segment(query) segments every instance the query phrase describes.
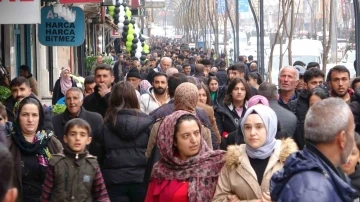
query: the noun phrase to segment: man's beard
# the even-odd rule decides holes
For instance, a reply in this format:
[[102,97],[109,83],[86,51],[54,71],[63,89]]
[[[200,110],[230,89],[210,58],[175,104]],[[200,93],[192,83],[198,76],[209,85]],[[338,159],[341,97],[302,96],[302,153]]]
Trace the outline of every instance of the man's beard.
[[156,88],[154,86],[154,90],[155,94],[162,95],[166,92],[166,89],[160,88],[162,87]]
[[15,100],[18,101],[19,101],[25,97],[23,96],[17,96]]
[[[112,85],[110,82],[110,85],[106,85],[108,89],[110,89]],[[95,87],[96,89],[100,88],[100,85],[96,85]]]
[[332,92],[333,96],[342,98],[345,97],[348,92],[349,91],[346,91],[342,94],[337,94],[335,90],[332,90]]
[[[355,139],[347,137],[349,138],[347,138],[347,142],[346,144],[343,152],[342,152],[340,157],[341,165],[346,164],[349,160],[350,156],[354,146],[354,140]],[[349,135],[351,134],[347,134],[345,135]]]

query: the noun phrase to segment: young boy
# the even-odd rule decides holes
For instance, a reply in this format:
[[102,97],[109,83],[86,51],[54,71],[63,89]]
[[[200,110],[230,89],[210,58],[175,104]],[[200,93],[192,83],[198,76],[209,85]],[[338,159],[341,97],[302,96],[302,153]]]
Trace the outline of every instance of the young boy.
[[11,132],[12,126],[12,122],[9,122],[8,119],[6,108],[1,102],[0,105],[0,124],[3,124],[5,127],[7,134],[10,134]]
[[91,143],[91,137],[88,136],[91,134],[91,129],[88,123],[82,119],[76,118],[69,121],[65,126],[64,141],[66,144],[63,153],[51,156],[48,169],[46,174],[46,178],[43,185],[42,202],[58,202],[64,202],[68,201],[85,202],[99,201],[104,202],[110,202],[106,188],[96,157],[90,155],[85,147]]

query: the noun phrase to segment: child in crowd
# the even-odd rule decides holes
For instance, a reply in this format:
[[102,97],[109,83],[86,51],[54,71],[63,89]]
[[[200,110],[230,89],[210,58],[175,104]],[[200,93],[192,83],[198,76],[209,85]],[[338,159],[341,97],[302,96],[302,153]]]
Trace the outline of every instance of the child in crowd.
[[341,166],[342,170],[347,174],[351,181],[351,186],[355,189],[357,190],[359,197],[360,195],[360,168],[359,164],[360,156],[360,137],[358,133],[356,133],[355,136],[355,144],[351,154],[347,163]]
[[5,127],[5,128],[7,132],[7,134],[10,134],[11,133],[12,123],[13,122],[9,122],[8,119],[6,108],[1,102],[0,105],[0,123],[6,126]]
[[46,174],[46,178],[43,185],[42,202],[48,202],[46,201],[57,202],[55,201],[63,202],[67,201],[88,202],[97,201],[106,202],[110,202],[105,185],[96,157],[90,155],[85,147],[91,143],[91,126],[83,119],[76,118],[69,121],[65,126],[64,141],[66,145],[62,153],[54,155],[50,160],[48,169]]

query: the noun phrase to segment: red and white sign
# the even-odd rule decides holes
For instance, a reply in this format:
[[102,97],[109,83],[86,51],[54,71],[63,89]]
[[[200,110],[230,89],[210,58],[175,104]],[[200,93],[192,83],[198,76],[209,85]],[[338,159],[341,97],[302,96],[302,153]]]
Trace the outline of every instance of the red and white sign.
[[40,13],[41,7],[40,0],[0,0],[0,24],[34,24],[41,23],[41,11]]
[[121,36],[117,31],[113,29],[110,35],[111,38],[121,38]]
[[138,0],[131,0],[129,6],[134,9],[137,8],[141,7],[140,6],[140,1]]
[[62,4],[66,4],[79,3],[100,3],[104,1],[102,0],[60,0],[61,5]]

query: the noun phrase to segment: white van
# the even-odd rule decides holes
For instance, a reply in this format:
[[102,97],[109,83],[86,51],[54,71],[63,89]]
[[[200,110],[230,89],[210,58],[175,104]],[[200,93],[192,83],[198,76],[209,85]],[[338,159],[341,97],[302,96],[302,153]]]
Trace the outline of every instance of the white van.
[[[307,64],[310,62],[316,62],[320,64],[320,69],[322,66],[322,49],[321,42],[316,40],[302,39],[300,40],[293,40],[292,45],[292,63],[296,61],[301,61]],[[278,78],[279,70],[281,67],[279,67],[280,61],[280,44],[276,44],[274,48],[273,57],[272,67],[272,71],[271,75],[272,81],[275,85],[278,85]],[[288,55],[287,44],[283,44],[283,49],[282,47],[283,54],[282,67],[287,66],[291,66],[292,64],[289,64],[288,57]],[[320,42],[320,46],[319,44],[318,42]]]

